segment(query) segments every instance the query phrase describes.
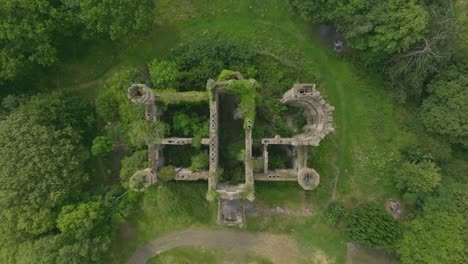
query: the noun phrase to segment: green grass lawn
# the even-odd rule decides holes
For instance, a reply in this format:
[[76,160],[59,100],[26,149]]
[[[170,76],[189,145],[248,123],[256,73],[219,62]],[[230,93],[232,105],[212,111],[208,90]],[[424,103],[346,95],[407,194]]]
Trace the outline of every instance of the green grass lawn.
[[[289,61],[301,68],[297,82],[317,82],[319,91],[335,109],[334,116],[336,132],[325,139],[320,146],[313,149],[312,165],[321,174],[321,183],[315,191],[305,192],[293,184],[258,184],[256,196],[259,202],[269,206],[282,206],[294,209],[301,208],[303,201],[315,204],[316,217],[293,218],[250,219],[248,229],[287,233],[296,237],[305,251],[321,250],[342,264],[346,253],[345,240],[336,229],[330,229],[320,222],[320,212],[331,199],[336,176],[336,199],[344,202],[348,208],[366,200],[381,200],[398,195],[390,182],[394,161],[399,159],[398,149],[416,136],[405,132],[404,122],[414,119],[415,114],[402,107],[396,109],[390,92],[378,74],[369,73],[338,56],[316,42],[311,25],[295,20],[290,11],[286,0],[256,1],[225,0],[221,1],[157,0],[155,4],[156,21],[152,31],[137,40],[119,43],[109,43],[105,41],[90,43],[79,49],[72,44],[64,62],[47,71],[47,77],[40,80],[43,85],[58,89],[74,89],[91,98],[98,94],[104,80],[119,68],[140,66],[155,58],[164,58],[173,47],[210,34],[217,34],[221,37],[249,42],[256,50],[266,51]],[[195,225],[205,225],[216,226],[214,220],[215,208],[204,200],[206,183],[179,183],[166,187],[174,192],[174,199],[182,203],[187,201],[190,206],[183,213],[171,212],[165,215],[157,205],[158,187],[151,188],[144,196],[141,208],[119,230],[109,258],[112,263],[124,262],[136,247],[162,233]]]

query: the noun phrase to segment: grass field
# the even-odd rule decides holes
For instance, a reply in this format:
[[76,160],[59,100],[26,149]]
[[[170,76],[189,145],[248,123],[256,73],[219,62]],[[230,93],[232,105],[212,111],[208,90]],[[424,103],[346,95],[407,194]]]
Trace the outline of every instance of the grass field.
[[[47,78],[40,79],[40,84],[55,89],[74,90],[92,98],[99,93],[104,80],[120,68],[141,66],[154,58],[164,58],[173,47],[210,34],[217,34],[221,37],[249,42],[256,50],[266,51],[294,63],[300,68],[297,82],[317,82],[319,91],[335,109],[334,116],[336,132],[324,140],[319,147],[313,149],[312,165],[321,174],[321,183],[315,191],[305,192],[294,184],[257,184],[257,201],[268,206],[280,206],[294,210],[300,209],[304,203],[314,204],[315,217],[274,217],[250,219],[248,229],[291,234],[299,241],[303,251],[320,250],[340,263],[344,262],[346,254],[346,239],[335,229],[331,229],[320,222],[321,211],[332,199],[341,200],[348,208],[366,200],[381,200],[397,195],[391,184],[391,175],[394,164],[399,158],[399,149],[409,142],[418,140],[417,134],[407,132],[405,125],[416,117],[413,113],[401,106],[396,107],[392,101],[392,95],[378,74],[373,74],[338,56],[316,42],[313,26],[296,20],[290,11],[286,0],[256,1],[245,1],[226,0],[221,1],[157,0],[155,6],[156,20],[152,31],[138,39],[117,43],[111,43],[107,41],[70,43],[64,62],[45,72]],[[159,234],[195,225],[214,225],[215,208],[204,200],[206,183],[179,183],[163,187],[172,191],[173,206],[182,205],[183,211],[173,211],[156,206],[160,194],[159,187],[151,188],[144,196],[139,210],[120,228],[109,258],[111,263],[123,263],[135,248]],[[188,254],[181,251],[173,254],[183,256]]]

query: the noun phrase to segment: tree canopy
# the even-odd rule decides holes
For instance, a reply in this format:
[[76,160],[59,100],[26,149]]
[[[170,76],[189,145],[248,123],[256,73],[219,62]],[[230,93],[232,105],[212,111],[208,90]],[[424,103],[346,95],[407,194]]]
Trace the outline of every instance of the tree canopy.
[[[3,225],[2,229],[6,228],[14,236],[26,236],[39,235],[52,229],[55,224],[54,219],[57,213],[57,209],[65,202],[78,194],[79,186],[87,180],[87,176],[84,171],[83,163],[88,156],[87,151],[81,143],[82,138],[77,131],[88,126],[77,121],[86,117],[67,117],[67,111],[64,111],[64,124],[59,124],[55,118],[59,113],[58,109],[66,109],[67,100],[63,100],[53,107],[49,104],[42,104],[49,98],[54,106],[54,99],[60,98],[64,99],[64,95],[58,94],[34,96],[30,101],[13,112],[4,120],[0,122],[0,165],[2,169],[0,173],[0,178],[2,186],[0,190],[0,207],[2,211]],[[90,114],[83,103],[83,108],[76,111]],[[50,123],[44,118],[49,117]]]
[[360,243],[365,246],[387,248],[393,248],[400,238],[401,236],[401,229],[400,225],[390,214],[386,212],[382,205],[373,203],[364,203],[355,208],[348,213],[345,218],[346,232],[351,239]]
[[54,34],[56,34],[58,29],[58,10],[54,7],[46,0],[29,1],[25,0],[4,0],[0,6],[0,80],[8,80],[14,78],[27,64],[31,62],[43,65],[50,65],[57,60],[57,52],[54,42]]
[[468,117],[466,113],[468,113],[468,77],[466,73],[468,70],[468,64],[464,63],[459,63],[450,66],[447,70],[437,75],[435,78],[427,87],[429,95],[423,102],[421,109],[421,120],[428,131],[444,136],[449,137],[454,142],[461,142],[468,147]]
[[153,18],[153,2],[149,0],[97,0],[83,0],[79,2],[79,14],[78,16],[85,26],[90,32],[108,34],[112,40],[117,39],[147,30],[152,26]]
[[427,30],[428,20],[428,16],[426,10],[419,4],[415,1],[398,0],[382,1],[357,1],[353,0],[347,1],[332,0],[316,1],[292,0],[291,2],[294,8],[306,19],[317,21],[332,21],[345,36],[351,47],[362,51],[366,61],[373,63],[381,61],[390,55],[399,52],[405,51],[413,44],[422,39]]
[[449,213],[445,211],[431,211],[425,213],[423,218],[417,219],[408,224],[401,241],[397,247],[397,251],[403,264],[407,264],[426,263],[430,264],[443,263],[465,263],[466,257],[464,242],[462,235],[463,229],[465,225],[463,217],[457,213]]
[[440,170],[436,164],[430,161],[423,161],[418,163],[411,162],[407,162],[403,163],[397,172],[395,176],[396,187],[401,190],[406,191],[410,193],[428,193],[433,191],[436,187],[440,185],[441,177],[438,170]]

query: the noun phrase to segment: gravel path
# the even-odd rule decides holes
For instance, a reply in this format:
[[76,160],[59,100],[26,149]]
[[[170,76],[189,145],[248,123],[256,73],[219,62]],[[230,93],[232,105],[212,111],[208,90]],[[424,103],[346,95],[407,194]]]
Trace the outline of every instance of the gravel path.
[[141,248],[137,250],[127,263],[130,264],[144,264],[150,258],[163,252],[177,247],[188,246],[218,249],[235,252],[255,254],[266,257],[274,263],[290,263],[292,264],[297,263],[300,257],[298,247],[296,241],[290,237],[285,235],[276,235],[265,233],[258,233],[224,230],[194,229],[190,229],[163,235],[149,242]]

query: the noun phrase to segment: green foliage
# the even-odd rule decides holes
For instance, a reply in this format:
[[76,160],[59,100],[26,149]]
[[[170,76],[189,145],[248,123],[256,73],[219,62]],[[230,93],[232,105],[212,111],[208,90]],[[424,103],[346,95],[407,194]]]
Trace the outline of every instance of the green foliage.
[[[35,97],[8,116],[5,120],[0,121],[0,160],[2,169],[0,175],[2,186],[0,193],[0,206],[2,213],[2,233],[4,237],[10,236],[15,237],[39,235],[46,233],[54,228],[57,211],[64,203],[78,194],[82,183],[86,182],[88,178],[84,171],[83,163],[87,159],[88,154],[82,143],[81,135],[76,132],[88,125],[80,123],[89,113],[85,104],[75,109],[77,113],[83,113],[83,116],[68,116],[67,100],[62,101],[62,105],[55,105],[54,98],[58,95],[50,94],[51,102],[54,106],[48,105],[48,94]],[[64,109],[64,123],[60,123],[57,114]],[[49,123],[45,117],[51,118]],[[72,109],[78,105],[71,105]]]
[[324,222],[329,225],[332,226],[336,225],[336,224],[345,214],[345,209],[343,204],[335,201],[330,204],[326,209],[323,216],[324,216]]
[[106,89],[104,89],[99,95],[96,99],[96,111],[100,118],[108,122],[117,121],[119,118],[119,101],[115,95],[110,90]]
[[211,35],[205,35],[192,42],[175,49],[172,55],[172,59],[179,67],[180,75],[179,82],[184,84],[183,90],[204,90],[207,78],[212,78],[216,76],[224,69],[230,69],[241,70],[247,65],[254,55],[247,45],[236,40],[223,38]]
[[460,35],[461,27],[457,18],[453,1],[430,1],[425,7],[428,13],[429,18],[428,31],[423,40],[415,43],[408,51],[393,55],[387,62],[384,71],[388,76],[397,92],[397,99],[404,102],[408,96],[419,98],[423,92],[423,88],[429,78],[432,78],[435,73],[443,71],[453,55],[457,53],[458,47],[458,38]]
[[468,91],[466,88],[468,85],[468,77],[466,73],[468,70],[467,64],[461,64],[452,65],[445,71],[436,76],[432,82],[427,87],[429,95],[423,102],[421,109],[421,120],[428,131],[444,136],[448,137],[454,142],[459,142],[468,145],[468,118],[466,114],[468,111]]
[[128,124],[134,121],[142,119],[143,108],[136,105],[127,98],[127,91],[129,86],[133,83],[137,73],[133,70],[123,70],[115,74],[107,81],[103,90],[99,95],[96,101],[96,109],[99,116],[104,120],[108,122],[113,121],[119,121]]
[[158,172],[158,179],[162,181],[162,182],[166,182],[175,179],[176,174],[175,167],[171,165],[167,165],[169,166],[162,166]]
[[57,226],[62,233],[69,233],[74,234],[79,236],[83,235],[82,232],[89,232],[93,228],[96,221],[102,221],[104,218],[104,214],[101,202],[89,202],[87,203],[83,203],[71,205],[64,206],[61,211],[57,219]]
[[[256,89],[260,86],[256,81],[252,80],[232,80],[232,82],[225,87],[225,90],[234,94],[238,96],[240,100],[239,107],[241,114],[241,116],[244,120],[244,128],[247,128],[248,126],[253,127],[254,125],[256,112],[255,110],[257,93]],[[218,81],[224,80],[228,77],[236,73],[232,71],[228,70],[223,70],[218,77]]]
[[93,140],[93,144],[91,149],[91,153],[96,156],[101,156],[105,155],[110,152],[112,152],[115,147],[110,137],[105,136],[98,136]]
[[191,91],[185,92],[177,92],[170,90],[167,90],[163,91],[157,91],[160,95],[160,101],[166,105],[177,104],[197,104],[208,101],[208,93],[204,92]]
[[134,146],[140,146],[143,144],[149,145],[152,144],[156,144],[168,134],[169,130],[169,126],[165,123],[156,119],[152,122],[148,122],[142,119],[132,123],[130,128],[129,135],[130,140]]
[[187,113],[187,111],[175,111],[173,118],[173,127],[172,125],[173,131],[176,135],[186,136],[184,137],[190,136],[194,136],[205,137],[209,135],[208,121],[204,118],[199,115],[195,112],[191,112]]
[[147,30],[151,27],[153,20],[153,2],[146,0],[125,1],[113,0],[83,0],[79,2],[79,13],[78,17],[88,30],[93,33],[102,33],[110,36],[112,40],[120,39],[124,37],[133,36]]
[[164,90],[165,89],[172,88],[175,86],[174,83],[176,81],[179,74],[177,66],[174,62],[168,61],[159,61],[155,59],[149,63],[148,67],[151,78],[152,83],[157,87]]
[[397,247],[397,252],[403,264],[407,264],[426,263],[430,264],[443,263],[465,263],[466,259],[466,251],[463,236],[463,230],[466,225],[462,215],[455,213],[449,213],[445,211],[431,211],[425,213],[423,218],[417,219],[408,224],[405,230],[403,237]]
[[[63,207],[57,219],[57,231],[33,240],[26,241],[20,245],[17,260],[18,263],[38,263],[42,264],[53,263],[70,263],[74,264],[85,263],[103,263],[105,254],[109,248],[113,235],[114,229],[121,219],[120,216],[126,216],[129,210],[134,207],[135,199],[130,195],[126,195],[122,196],[123,189],[118,187],[108,189],[105,195],[100,195],[94,196],[79,203],[67,205]],[[122,199],[116,200],[117,196]]]
[[58,129],[63,129],[68,127],[72,127],[74,131],[82,135],[87,132],[90,132],[91,128],[94,124],[94,119],[91,104],[80,97],[74,95],[58,92],[54,92],[46,94],[41,94],[31,97],[28,102],[17,110],[28,116],[30,121],[36,124],[48,126],[52,126]]
[[194,172],[201,171],[207,169],[209,164],[209,156],[207,151],[203,151],[196,155],[192,156],[191,164],[190,166],[190,170]]
[[17,0],[5,0],[0,7],[0,80],[8,80],[12,79],[23,70],[32,62],[41,65],[50,65],[56,62],[57,58],[57,51],[54,42],[54,36],[60,28],[60,26],[58,10],[46,0],[31,1]]
[[121,160],[120,178],[124,181],[128,180],[135,172],[142,169],[147,167],[148,155],[148,154],[147,150],[141,150],[133,153],[132,156],[126,157]]
[[148,187],[149,183],[148,172],[145,170],[139,170],[141,171],[137,171],[130,179],[129,184],[129,188],[133,190],[141,191]]
[[414,193],[429,193],[433,191],[436,187],[440,185],[441,177],[438,170],[440,170],[436,164],[430,161],[421,161],[423,162],[415,163],[407,162],[403,163],[396,173],[394,179],[396,183],[397,188],[403,191]]
[[319,1],[291,0],[292,6],[304,17],[311,20],[320,21],[333,21],[340,31],[344,33],[350,47],[361,50],[366,61],[372,63],[381,61],[390,55],[408,50],[414,44],[421,40],[427,31],[428,21],[428,15],[423,6],[414,1],[397,0],[383,1],[345,1],[331,0]]
[[218,197],[218,193],[214,190],[212,189],[208,189],[207,193],[206,194],[206,199],[209,201],[213,202],[217,201]]
[[345,216],[346,232],[349,237],[354,241],[356,241],[365,246],[381,248],[393,248],[400,238],[401,236],[401,228],[399,223],[386,212],[382,205],[373,203],[364,203],[353,209]]

